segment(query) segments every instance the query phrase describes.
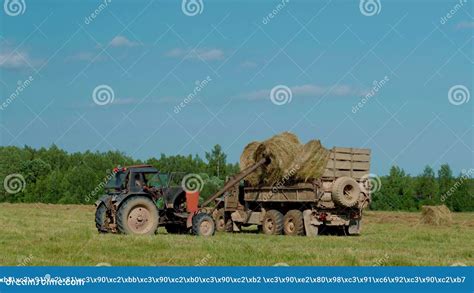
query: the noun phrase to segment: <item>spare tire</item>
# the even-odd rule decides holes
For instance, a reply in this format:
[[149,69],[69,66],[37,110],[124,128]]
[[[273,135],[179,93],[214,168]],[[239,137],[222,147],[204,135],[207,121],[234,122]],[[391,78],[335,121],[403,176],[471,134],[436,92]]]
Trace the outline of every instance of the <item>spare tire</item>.
[[344,207],[352,207],[356,205],[358,201],[361,191],[359,185],[355,179],[348,177],[340,177],[334,181],[332,188],[332,200],[337,204]]

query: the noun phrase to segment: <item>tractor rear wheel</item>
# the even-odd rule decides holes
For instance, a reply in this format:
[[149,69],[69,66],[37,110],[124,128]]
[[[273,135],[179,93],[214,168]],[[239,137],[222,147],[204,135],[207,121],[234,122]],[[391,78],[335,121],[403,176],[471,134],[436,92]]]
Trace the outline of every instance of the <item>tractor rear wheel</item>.
[[304,235],[304,228],[303,215],[301,211],[297,210],[289,210],[284,217],[284,231],[285,235],[295,236]]
[[96,209],[95,216],[95,220],[96,228],[98,229],[99,233],[107,233],[108,231],[106,225],[107,217],[106,213],[107,209],[105,203],[101,202],[97,207]]
[[265,215],[263,219],[262,228],[263,233],[269,235],[278,235],[282,234],[283,228],[283,217],[282,213],[276,210],[269,210],[269,211],[265,213]]
[[211,236],[215,234],[216,225],[213,218],[209,215],[205,213],[199,213],[194,216],[192,220],[192,231],[193,235],[204,236]]
[[124,234],[147,235],[153,235],[157,229],[159,220],[158,209],[151,199],[144,196],[132,196],[124,201],[119,208],[117,214],[117,225],[120,232]]

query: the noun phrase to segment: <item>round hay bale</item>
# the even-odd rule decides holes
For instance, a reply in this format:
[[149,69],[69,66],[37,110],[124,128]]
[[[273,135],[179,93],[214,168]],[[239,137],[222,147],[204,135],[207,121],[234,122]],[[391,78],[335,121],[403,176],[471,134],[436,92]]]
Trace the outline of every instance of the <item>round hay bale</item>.
[[[288,174],[291,169],[294,168],[295,162],[295,157],[300,153],[301,145],[296,135],[286,132],[285,132],[274,136],[260,144],[255,151],[255,161],[259,161],[263,158],[268,158],[271,160],[269,164],[262,166],[262,172],[260,175],[260,183],[270,186],[282,180],[284,176]],[[287,181],[289,181],[287,177]]]
[[[248,167],[256,163],[255,156],[255,152],[258,147],[261,143],[256,141],[249,143],[244,149],[240,157],[240,170],[242,171]],[[251,186],[255,186],[259,184],[260,176],[262,172],[261,168],[259,168],[245,178],[245,179]]]
[[422,206],[421,218],[421,222],[424,224],[439,226],[448,226],[452,224],[453,220],[452,221],[452,216],[450,211],[445,205],[441,205],[439,206]]
[[312,180],[320,178],[324,172],[329,156],[329,151],[322,146],[319,140],[311,140],[302,147],[301,152],[296,161],[297,166],[297,170],[296,174],[295,179],[300,182],[307,182],[308,180]]

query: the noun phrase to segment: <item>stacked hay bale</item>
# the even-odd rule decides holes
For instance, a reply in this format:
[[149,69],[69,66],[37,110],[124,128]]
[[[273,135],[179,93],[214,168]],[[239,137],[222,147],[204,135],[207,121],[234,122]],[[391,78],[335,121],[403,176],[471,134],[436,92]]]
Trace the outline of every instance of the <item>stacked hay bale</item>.
[[297,181],[306,182],[310,180],[320,178],[324,172],[330,152],[322,146],[319,140],[311,140],[303,146],[298,159],[298,172],[296,173],[296,177]]
[[446,225],[448,226],[452,224],[453,220],[452,221],[452,216],[450,211],[445,205],[441,205],[439,206],[422,206],[421,222],[424,224],[439,226]]
[[299,182],[306,182],[310,180],[319,178],[324,171],[329,155],[329,151],[322,146],[319,140],[312,140],[302,146],[297,136],[288,132],[284,132],[262,142],[252,142],[245,147],[240,159],[240,168],[243,170],[248,167],[264,158],[270,158],[270,163],[261,167],[251,174],[245,179],[250,186],[260,186],[258,185],[270,186],[277,183],[281,185],[290,185]]

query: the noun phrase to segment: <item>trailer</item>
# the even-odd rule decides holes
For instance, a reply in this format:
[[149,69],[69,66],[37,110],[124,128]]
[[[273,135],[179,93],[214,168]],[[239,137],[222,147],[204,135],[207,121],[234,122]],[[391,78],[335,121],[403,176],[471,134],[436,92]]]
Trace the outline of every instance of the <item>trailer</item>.
[[215,202],[215,206],[211,211],[216,224],[217,231],[240,232],[244,227],[256,225],[262,233],[272,235],[300,235],[315,236],[320,234],[337,232],[346,235],[359,235],[361,228],[362,211],[369,205],[371,200],[370,189],[370,149],[334,147],[330,151],[325,171],[322,177],[310,182],[291,185],[279,184],[272,186],[265,186],[251,187],[244,178],[264,164],[269,163],[264,159],[237,174],[228,181],[222,189],[203,203],[203,207]]

